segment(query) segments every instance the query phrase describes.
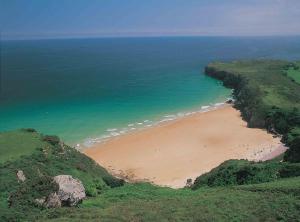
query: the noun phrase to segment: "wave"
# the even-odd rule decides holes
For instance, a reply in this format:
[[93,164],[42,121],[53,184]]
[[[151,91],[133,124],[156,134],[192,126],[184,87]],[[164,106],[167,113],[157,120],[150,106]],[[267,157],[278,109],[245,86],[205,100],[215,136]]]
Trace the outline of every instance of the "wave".
[[[104,134],[96,138],[88,138],[81,144],[76,144],[76,148],[80,149],[92,146],[96,143],[101,143],[113,138],[116,137],[129,133],[133,131],[139,130],[155,126],[156,125],[167,122],[173,121],[180,118],[192,115],[197,113],[210,111],[220,107],[226,104],[225,102],[220,102],[218,103],[202,106],[198,109],[193,110],[191,111],[183,112],[179,112],[175,114],[169,114],[165,115],[157,120],[148,120],[148,119],[133,123],[131,123],[127,124],[127,127],[124,127],[120,129],[116,128],[110,128],[105,131],[109,133],[110,134]],[[232,98],[228,98],[227,100],[231,99],[232,101]]]
[[115,128],[111,128],[113,129],[108,129],[105,131],[112,132],[118,130]]

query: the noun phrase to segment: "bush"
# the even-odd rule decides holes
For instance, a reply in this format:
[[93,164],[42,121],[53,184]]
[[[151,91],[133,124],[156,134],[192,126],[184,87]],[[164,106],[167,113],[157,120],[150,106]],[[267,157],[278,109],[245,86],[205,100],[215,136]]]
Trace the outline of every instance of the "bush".
[[122,179],[120,179],[113,177],[109,176],[111,177],[103,177],[104,182],[109,186],[112,188],[123,186],[125,183],[126,182]]
[[20,208],[30,208],[33,206],[37,206],[35,199],[39,198],[46,197],[51,193],[58,190],[58,185],[54,182],[52,177],[47,176],[43,176],[41,177],[37,177],[33,179],[28,179],[19,186],[18,189],[10,194],[8,202],[9,203],[9,207]]
[[85,186],[86,195],[91,197],[95,197],[102,193],[104,189],[105,191],[107,188],[103,182],[97,179],[95,179],[91,182],[93,183],[86,183]]
[[289,145],[289,149],[286,152],[284,156],[284,160],[287,161],[296,163],[294,162],[300,162],[300,137],[298,137],[296,138],[292,141],[291,141]]
[[21,130],[23,130],[23,131],[32,133],[37,132],[35,129],[31,128],[25,128]]
[[44,136],[43,137],[43,141],[50,143],[51,145],[55,145],[59,144],[60,140],[59,137],[55,136],[52,136],[46,135]]
[[300,163],[281,163],[282,165],[281,170],[280,168],[279,174],[281,178],[292,177],[296,177],[300,176]]
[[273,181],[279,178],[291,177],[300,176],[300,164],[296,163],[295,164],[284,162],[283,163],[279,162],[272,161],[262,162],[253,162],[245,160],[230,160],[223,163],[209,172],[198,177],[195,181],[191,189],[196,189],[202,186],[223,186],[236,185],[253,184],[266,182]]

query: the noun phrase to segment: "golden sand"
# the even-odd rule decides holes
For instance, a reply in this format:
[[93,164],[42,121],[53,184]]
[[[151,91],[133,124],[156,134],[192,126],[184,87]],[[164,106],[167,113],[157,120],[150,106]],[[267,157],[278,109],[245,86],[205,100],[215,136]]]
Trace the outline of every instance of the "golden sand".
[[246,122],[241,119],[240,112],[230,106],[225,106],[221,108],[203,113],[198,113],[156,126],[114,138],[104,143],[96,144],[92,147],[84,150],[85,153],[114,175],[121,177],[130,181],[149,181],[158,185],[168,186],[176,188],[184,186],[189,178],[193,179],[217,166],[226,160],[233,159],[266,160],[285,151],[285,149],[280,142],[280,138],[275,138],[270,134],[263,130],[259,129],[247,128]]

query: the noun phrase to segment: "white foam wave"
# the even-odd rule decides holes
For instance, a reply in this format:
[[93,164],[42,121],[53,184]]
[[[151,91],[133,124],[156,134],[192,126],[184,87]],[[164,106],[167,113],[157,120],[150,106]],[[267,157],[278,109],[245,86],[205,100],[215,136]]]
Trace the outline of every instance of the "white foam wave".
[[210,106],[201,106],[201,109],[206,109],[210,108]]
[[224,105],[224,103],[215,103],[214,106],[220,106]]
[[117,131],[117,129],[115,128],[111,128],[113,129],[107,129],[106,131],[110,132]]

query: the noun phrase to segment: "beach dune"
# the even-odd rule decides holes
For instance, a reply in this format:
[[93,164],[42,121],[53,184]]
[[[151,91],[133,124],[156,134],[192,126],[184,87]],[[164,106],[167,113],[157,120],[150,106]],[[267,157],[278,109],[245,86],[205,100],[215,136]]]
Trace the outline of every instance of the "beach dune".
[[177,188],[185,186],[187,179],[194,179],[198,176],[209,171],[226,160],[233,159],[266,160],[285,151],[285,149],[280,142],[280,138],[275,138],[264,130],[260,129],[247,128],[246,122],[241,119],[240,112],[228,104],[215,110],[202,113],[198,113],[156,126],[121,136],[93,146],[84,150],[84,153],[89,156],[113,174],[129,181],[148,181],[158,185],[167,186]]

